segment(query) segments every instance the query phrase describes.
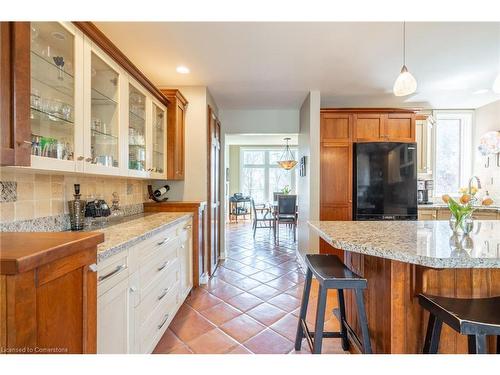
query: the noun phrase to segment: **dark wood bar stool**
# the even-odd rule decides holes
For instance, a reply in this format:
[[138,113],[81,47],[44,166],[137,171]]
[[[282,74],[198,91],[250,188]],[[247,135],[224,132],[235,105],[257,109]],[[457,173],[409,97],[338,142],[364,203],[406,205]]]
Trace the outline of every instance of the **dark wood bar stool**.
[[[343,289],[353,289],[355,294],[359,320],[362,332],[362,349],[363,353],[372,353],[371,348],[366,313],[363,298],[363,291],[367,286],[367,281],[347,268],[336,255],[328,255],[308,254],[306,257],[307,271],[300,312],[295,344],[295,350],[300,350],[302,345],[302,338],[306,338],[312,353],[317,354],[321,353],[323,338],[341,338],[342,346],[343,350],[348,350],[349,346],[347,338],[347,323],[345,319],[345,307]],[[329,289],[336,289],[338,293],[338,297],[340,316],[340,332],[324,332],[324,325],[327,293]],[[315,332],[310,332],[307,326],[306,320],[307,310],[313,274],[317,279],[319,283],[319,290],[315,326]]]
[[421,294],[418,296],[420,305],[430,312],[423,352],[433,354],[438,352],[442,324],[445,323],[457,332],[468,336],[468,347],[469,353],[483,354],[487,353],[487,336],[492,335],[497,337],[496,352],[500,355],[500,297],[478,298],[467,299],[442,297]]

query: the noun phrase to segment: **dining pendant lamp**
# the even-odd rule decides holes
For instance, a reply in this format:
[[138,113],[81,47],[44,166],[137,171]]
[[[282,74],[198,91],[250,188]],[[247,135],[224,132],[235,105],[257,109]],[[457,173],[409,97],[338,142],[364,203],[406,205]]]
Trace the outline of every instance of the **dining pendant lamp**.
[[280,158],[281,159],[277,162],[280,167],[286,170],[290,170],[294,168],[296,166],[297,162],[294,158],[293,154],[290,149],[289,144],[289,140],[290,142],[291,138],[283,138],[286,142],[286,146],[284,151]]
[[395,96],[406,96],[411,94],[415,92],[417,88],[417,82],[413,76],[408,70],[406,66],[406,25],[403,21],[403,65],[401,71],[394,84],[393,88],[393,92]]

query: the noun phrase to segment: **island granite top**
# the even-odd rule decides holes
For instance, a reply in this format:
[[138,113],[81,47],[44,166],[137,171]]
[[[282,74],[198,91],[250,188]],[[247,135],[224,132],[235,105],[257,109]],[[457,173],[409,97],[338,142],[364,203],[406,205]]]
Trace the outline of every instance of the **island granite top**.
[[448,221],[310,221],[309,225],[327,242],[334,247],[344,250],[434,268],[500,268],[500,220],[483,220],[475,222],[473,233],[468,236],[453,235]]
[[104,242],[97,246],[97,258],[98,262],[103,260],[113,255],[122,251],[138,242],[150,237],[163,230],[193,216],[192,213],[178,212],[163,212],[159,213],[147,213],[135,215],[129,219],[123,220],[116,224],[107,226],[103,228],[89,228],[90,231],[104,233]]

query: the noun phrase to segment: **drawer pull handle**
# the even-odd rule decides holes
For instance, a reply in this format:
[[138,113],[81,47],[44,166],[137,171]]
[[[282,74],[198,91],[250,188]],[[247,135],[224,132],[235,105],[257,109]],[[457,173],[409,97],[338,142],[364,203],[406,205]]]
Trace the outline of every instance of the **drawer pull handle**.
[[188,230],[192,228],[192,225],[186,225],[184,228],[184,230]]
[[165,262],[162,266],[158,267],[157,271],[160,271],[167,267],[170,263],[170,259],[169,261]]
[[127,267],[125,266],[127,265],[123,264],[118,266],[114,270],[105,275],[101,276],[98,277],[98,282],[103,281],[119,272]]
[[168,319],[169,318],[169,314],[166,314],[163,320],[162,321],[158,326],[158,330],[160,330],[164,325]]
[[158,296],[158,301],[159,301],[165,297],[166,294],[167,296],[168,291],[169,293],[170,288],[167,288],[163,290],[162,294]]
[[157,245],[159,246],[164,244],[170,240],[170,237],[165,238],[163,241],[158,242]]

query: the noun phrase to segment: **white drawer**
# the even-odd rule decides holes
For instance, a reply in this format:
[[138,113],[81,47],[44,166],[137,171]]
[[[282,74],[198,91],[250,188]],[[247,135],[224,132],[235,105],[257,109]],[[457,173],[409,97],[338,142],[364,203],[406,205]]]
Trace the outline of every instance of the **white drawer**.
[[127,253],[128,252],[124,251],[104,260],[103,262],[99,262],[97,266],[98,270],[98,296],[100,296],[125,279],[129,276],[128,261]]
[[139,323],[141,326],[153,312],[159,304],[166,299],[173,293],[177,293],[179,288],[178,288],[180,277],[180,270],[178,261],[175,261],[169,269],[161,274],[161,278],[156,281],[148,288],[136,309],[137,309],[136,318],[139,318]]
[[154,348],[159,338],[164,333],[174,316],[179,303],[179,295],[177,291],[179,285],[178,281],[174,286],[173,293],[168,295],[157,307],[146,321],[140,328],[138,337],[140,345],[139,349],[141,353],[150,353]]
[[147,262],[142,265],[139,270],[139,274],[140,294],[143,295],[143,291],[147,289],[152,282],[157,279],[157,276],[161,274],[163,270],[168,268],[178,259],[180,246],[179,242],[176,239],[175,246],[170,245],[169,247],[161,247],[157,250],[148,258]]

